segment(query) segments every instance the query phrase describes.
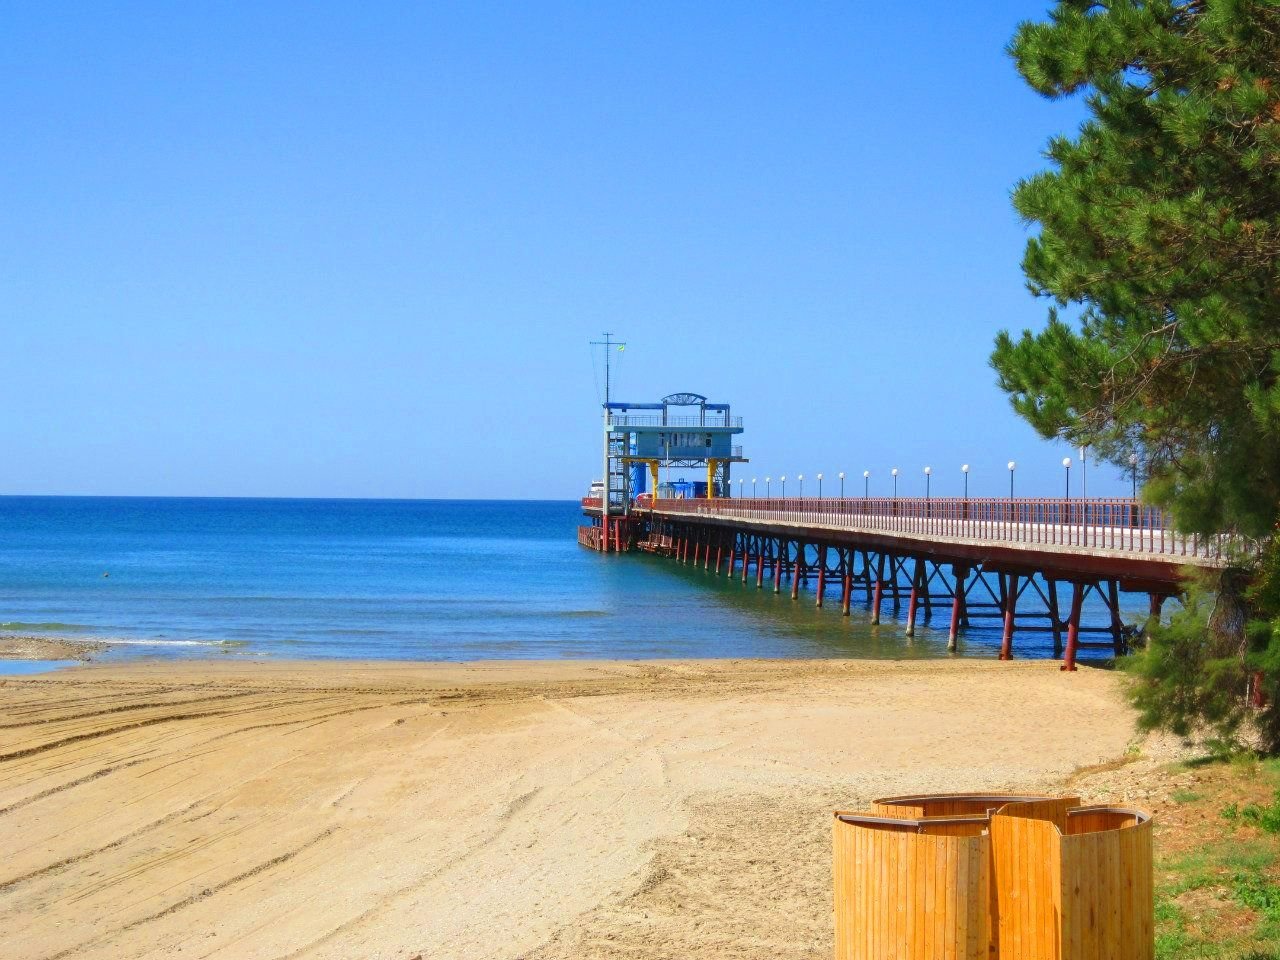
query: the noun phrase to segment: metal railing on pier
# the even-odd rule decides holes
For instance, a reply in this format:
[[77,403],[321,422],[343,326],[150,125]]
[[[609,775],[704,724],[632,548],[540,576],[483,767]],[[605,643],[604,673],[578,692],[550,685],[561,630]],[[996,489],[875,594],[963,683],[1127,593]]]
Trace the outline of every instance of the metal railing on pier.
[[661,513],[807,525],[845,531],[883,533],[956,540],[1116,551],[1213,562],[1225,559],[1236,539],[1226,534],[1210,537],[1175,532],[1163,511],[1129,498],[1087,499],[913,498],[795,498],[657,499],[652,508]]
[[615,414],[610,416],[610,425],[614,427],[664,426],[673,427],[730,427],[741,428],[744,420],[741,416],[729,416],[716,412],[711,412],[704,416],[674,416]]

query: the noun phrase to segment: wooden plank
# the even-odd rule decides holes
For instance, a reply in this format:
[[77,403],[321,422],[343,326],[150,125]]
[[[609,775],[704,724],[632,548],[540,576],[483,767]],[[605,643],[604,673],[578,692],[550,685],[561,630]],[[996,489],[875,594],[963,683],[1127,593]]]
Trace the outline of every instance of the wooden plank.
[[[837,960],[881,960],[922,957],[961,960],[1154,960],[1154,918],[1150,819],[1121,808],[1075,808],[1076,798],[1010,804],[992,817],[984,835],[982,817],[837,817],[832,848]],[[953,797],[915,805],[931,810],[956,808],[964,799]]]
[[959,960],[988,960],[989,839],[981,833],[981,824],[933,822],[926,824],[890,818],[836,816],[833,828],[833,883],[836,959],[841,960],[885,960],[896,957],[938,957]]

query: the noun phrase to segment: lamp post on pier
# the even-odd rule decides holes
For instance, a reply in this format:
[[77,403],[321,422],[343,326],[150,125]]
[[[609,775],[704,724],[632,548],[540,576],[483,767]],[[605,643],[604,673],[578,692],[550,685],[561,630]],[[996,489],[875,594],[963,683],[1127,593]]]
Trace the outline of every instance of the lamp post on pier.
[[1131,468],[1133,491],[1133,498],[1137,500],[1137,479],[1138,457],[1136,453],[1129,455],[1129,463]]
[[771,477],[766,476],[765,480],[766,484],[766,497],[767,499],[771,497]]
[[840,496],[843,500],[844,496],[844,487],[845,473],[842,471],[838,474],[840,482]]
[[1012,500],[1014,496],[1014,474],[1016,467],[1016,461],[1010,460],[1007,465],[1009,472],[1009,499]]
[[822,487],[823,475],[820,471],[816,476],[818,485],[818,499],[822,499]]
[[803,474],[798,474],[797,477],[799,487],[798,494],[799,498],[803,500],[803,482],[804,478]]
[[786,476],[782,475],[780,478],[781,488],[781,497],[785,499],[785,488]]
[[1062,465],[1065,471],[1065,497],[1068,501],[1070,498],[1070,470],[1072,463],[1071,457],[1064,457],[1062,461]]
[[893,478],[893,494],[895,501],[897,497],[897,480],[899,471],[896,467],[891,470],[891,474]]
[[753,489],[753,499],[757,499],[757,480],[754,476],[752,479]]
[[743,490],[744,478],[738,478],[739,488],[739,499],[742,499],[743,495]]
[[969,470],[970,468],[968,464],[963,464],[961,469],[964,479],[964,499],[968,500],[969,494],[968,490]]
[[869,470],[864,470],[863,474],[864,478],[864,500],[867,500],[869,496],[869,478],[871,474]]
[[926,480],[926,500],[928,501],[931,496],[931,475],[932,471],[930,466],[925,466],[923,470]]
[[1079,452],[1081,472],[1081,482],[1082,486],[1081,499],[1087,499],[1087,445],[1080,445]]

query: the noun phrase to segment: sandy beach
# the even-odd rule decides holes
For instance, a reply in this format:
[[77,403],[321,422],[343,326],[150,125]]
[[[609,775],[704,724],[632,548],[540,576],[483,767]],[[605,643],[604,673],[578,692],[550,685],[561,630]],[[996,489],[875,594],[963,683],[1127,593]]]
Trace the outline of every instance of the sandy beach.
[[900,791],[1052,787],[1080,768],[1118,758],[1134,738],[1133,721],[1111,673],[1087,669],[1065,675],[1051,662],[708,661],[438,664],[152,662],[102,665],[0,681],[0,822],[7,852],[0,870],[0,954],[8,958],[313,958],[828,957],[830,952],[829,811]]

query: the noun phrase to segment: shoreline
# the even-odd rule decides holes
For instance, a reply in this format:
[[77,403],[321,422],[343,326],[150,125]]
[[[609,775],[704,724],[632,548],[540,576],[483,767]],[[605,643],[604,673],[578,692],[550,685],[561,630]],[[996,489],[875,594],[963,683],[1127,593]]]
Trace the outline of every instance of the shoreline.
[[398,662],[151,658],[92,662],[71,670],[0,679],[7,717],[0,729],[0,819],[15,843],[0,877],[0,913],[11,957],[29,958],[191,955],[204,958],[271,957],[492,958],[496,960],[699,956],[811,958],[830,956],[830,812],[888,794],[967,789],[1046,789],[1122,756],[1134,740],[1133,715],[1118,694],[1119,676],[1099,669],[1064,675],[1052,661],[731,660]]
[[0,635],[0,661],[55,661],[59,660],[89,662],[98,654],[105,652],[110,646],[109,642],[87,639],[31,635]]
[[[158,639],[0,633],[0,661],[73,661],[79,664],[122,665],[140,662],[191,663],[255,663],[308,664],[366,663],[373,665],[446,665],[503,663],[617,663],[621,662],[688,663],[771,662],[782,663],[819,662],[906,663],[997,662],[995,650],[926,653],[908,646],[899,656],[873,656],[834,651],[829,657],[815,657],[806,652],[791,656],[756,657],[731,655],[698,657],[589,657],[551,656],[544,658],[415,659],[371,657],[287,656],[251,649],[249,640]],[[1014,662],[1058,663],[1048,655],[1015,657]],[[1100,661],[1078,661],[1081,667],[1111,671],[1111,663]]]

